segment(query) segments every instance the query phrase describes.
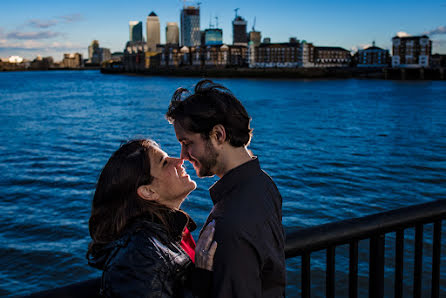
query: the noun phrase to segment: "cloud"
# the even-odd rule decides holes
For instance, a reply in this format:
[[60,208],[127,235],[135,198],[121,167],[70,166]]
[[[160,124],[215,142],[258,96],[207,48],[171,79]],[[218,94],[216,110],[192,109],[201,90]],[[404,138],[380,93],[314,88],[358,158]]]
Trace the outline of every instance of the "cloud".
[[426,32],[423,34],[430,35],[435,35],[446,34],[446,26],[440,26],[432,30]]
[[360,50],[365,49],[372,46],[371,44],[358,44],[360,45],[356,45],[350,48],[351,52],[356,52]]
[[446,40],[433,40],[433,45],[438,46],[446,46]]
[[11,50],[20,51],[53,50],[76,51],[82,50],[86,47],[70,42],[51,42],[51,43],[39,41],[30,40],[14,42],[11,42],[7,40],[0,40],[0,51]]
[[396,36],[401,37],[407,37],[411,36],[411,35],[405,32],[401,31],[399,32],[397,32]]
[[63,35],[62,33],[50,31],[30,32],[24,32],[15,31],[8,33],[6,37],[9,39],[29,40],[42,39],[48,39],[56,37]]
[[33,19],[27,22],[28,25],[37,28],[48,28],[57,25],[59,21],[55,20],[43,20]]
[[43,28],[43,29],[55,26],[61,23],[72,23],[77,22],[83,20],[83,16],[78,13],[73,14],[60,16],[57,16],[53,18],[48,20],[34,19],[29,20],[26,24],[27,25],[36,28]]
[[68,15],[57,17],[62,20],[66,23],[70,23],[77,22],[83,20],[83,16],[81,14],[78,13],[74,14]]

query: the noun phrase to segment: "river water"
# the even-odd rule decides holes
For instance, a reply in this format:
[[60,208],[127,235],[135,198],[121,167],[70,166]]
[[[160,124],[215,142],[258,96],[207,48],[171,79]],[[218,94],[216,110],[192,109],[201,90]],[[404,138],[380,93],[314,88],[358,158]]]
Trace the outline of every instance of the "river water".
[[[21,295],[99,276],[100,272],[86,265],[85,253],[89,242],[88,223],[91,201],[99,172],[111,154],[124,141],[137,137],[150,137],[158,141],[163,149],[171,155],[178,156],[180,151],[172,126],[163,118],[171,97],[178,86],[190,88],[197,82],[198,78],[151,77],[103,75],[96,71],[53,71],[49,72],[18,72],[0,73],[0,261],[0,296]],[[242,102],[253,119],[254,136],[250,148],[259,158],[262,166],[274,179],[283,197],[283,222],[286,229],[306,227],[446,198],[446,81],[321,80],[215,79],[231,90]],[[198,179],[190,164],[186,163],[187,171],[199,185],[182,206],[201,226],[212,206],[207,189],[216,179]],[[312,279],[314,296],[324,296],[324,252],[314,254]],[[300,259],[287,260],[288,277],[287,296],[294,297],[300,294]],[[367,288],[367,243],[360,243],[359,292],[365,295]],[[336,279],[346,289],[347,267],[342,246],[336,265]],[[405,293],[410,295],[413,266],[412,248],[407,245],[405,275]],[[446,297],[446,238],[442,236],[441,294]],[[423,277],[424,295],[428,295],[431,261],[426,256]],[[391,296],[393,289],[391,280],[393,268],[386,270],[386,296]],[[336,295],[345,297],[348,290],[340,288]],[[431,234],[427,226],[426,238]],[[430,246],[428,238],[424,246]],[[393,262],[386,259],[386,265]]]

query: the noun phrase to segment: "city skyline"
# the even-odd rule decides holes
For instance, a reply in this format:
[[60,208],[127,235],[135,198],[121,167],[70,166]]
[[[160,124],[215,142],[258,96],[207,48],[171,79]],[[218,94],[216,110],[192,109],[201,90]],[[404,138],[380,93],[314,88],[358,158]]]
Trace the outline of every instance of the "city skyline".
[[[254,18],[256,19],[255,29],[262,32],[262,39],[269,36],[272,42],[287,42],[291,36],[322,46],[338,46],[350,50],[360,49],[375,42],[376,46],[391,50],[391,38],[399,32],[411,35],[428,34],[433,42],[433,53],[446,54],[446,1],[435,0],[422,4],[416,1],[396,1],[389,3],[379,0],[371,4],[359,3],[350,1],[302,3],[281,0],[273,4],[264,0],[238,2],[230,0],[224,2],[208,1],[201,1],[200,10],[200,30],[206,30],[211,24],[223,30],[223,43],[232,45],[232,22],[235,16],[234,9],[238,8],[238,14],[248,22],[247,28],[248,32],[252,29]],[[110,48],[111,52],[122,51],[129,38],[129,21],[143,21],[143,36],[146,36],[145,24],[147,17],[153,10],[160,19],[161,43],[165,43],[165,29],[167,22],[176,22],[180,25],[180,11],[185,3],[171,0],[161,2],[152,7],[148,2],[136,0],[126,3],[119,1],[99,1],[89,2],[82,0],[72,3],[62,3],[51,0],[37,3],[27,0],[21,2],[20,10],[10,3],[3,3],[2,8],[0,26],[0,57],[5,58],[16,54],[27,59],[34,59],[37,55],[51,56],[60,61],[64,53],[80,52],[87,59],[87,49],[93,40],[98,40],[101,47]],[[198,2],[187,2],[187,4],[195,4]]]

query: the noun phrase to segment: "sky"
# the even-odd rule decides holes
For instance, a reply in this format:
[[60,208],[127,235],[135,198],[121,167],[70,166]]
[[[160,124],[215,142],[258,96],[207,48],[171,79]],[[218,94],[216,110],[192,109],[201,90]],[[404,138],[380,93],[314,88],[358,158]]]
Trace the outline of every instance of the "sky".
[[[446,0],[417,1],[413,0],[373,1],[349,1],[345,0],[331,1],[324,0],[316,1],[278,0],[274,1],[258,0],[228,0],[222,1],[200,0],[201,31],[215,25],[218,17],[218,27],[223,29],[223,43],[232,44],[232,21],[236,15],[234,9],[239,8],[238,14],[248,21],[248,32],[252,29],[254,19],[256,20],[255,29],[261,32],[263,38],[270,37],[272,42],[287,42],[291,36],[312,43],[316,46],[337,46],[354,51],[370,45],[375,41],[376,46],[391,50],[391,38],[398,34],[417,35],[428,34],[433,42],[433,53],[446,54]],[[43,57],[52,56],[56,61],[60,61],[65,53],[80,52],[84,58],[88,58],[88,47],[94,39],[98,40],[101,47],[109,48],[113,52],[122,51],[129,38],[129,21],[142,21],[144,36],[146,18],[153,11],[159,16],[161,28],[161,43],[165,42],[165,27],[167,22],[179,22],[181,9],[185,3],[178,0],[143,1],[139,0],[123,1],[110,0],[106,1],[100,0],[55,1],[51,0],[18,0],[14,1],[2,1],[0,8],[0,58],[16,55],[32,60],[39,55]],[[199,2],[185,2],[189,5]]]

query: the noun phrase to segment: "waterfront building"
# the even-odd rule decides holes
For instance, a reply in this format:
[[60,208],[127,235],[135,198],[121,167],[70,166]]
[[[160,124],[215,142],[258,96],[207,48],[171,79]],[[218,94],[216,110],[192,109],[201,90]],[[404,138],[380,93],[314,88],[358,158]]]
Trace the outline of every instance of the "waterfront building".
[[373,45],[364,49],[358,51],[357,60],[357,67],[389,67],[390,58],[389,51],[375,46],[375,42],[373,42]]
[[65,53],[63,57],[63,59],[60,66],[63,68],[80,68],[84,66],[83,60],[82,58],[82,54],[78,53]]
[[261,32],[259,31],[254,31],[254,30],[249,32],[249,42],[253,42],[254,46],[258,47],[261,43]]
[[99,42],[97,40],[93,40],[91,44],[88,48],[88,58],[89,56],[87,63],[92,64],[99,64],[103,62],[111,59],[111,54],[110,49],[106,48],[102,48],[99,46]]
[[115,62],[121,62],[123,59],[124,53],[122,52],[115,52],[111,53],[111,60]]
[[393,47],[392,48],[392,67],[407,68],[417,68],[428,67],[432,49],[432,42],[426,34],[421,36],[410,36],[402,37],[396,36],[392,38]]
[[142,27],[142,22],[138,21],[130,21],[129,24],[129,41],[134,42],[142,41],[143,40]]
[[300,44],[299,60],[298,61],[300,67],[314,67],[314,45],[303,40]]
[[39,55],[30,63],[29,68],[29,69],[38,70],[47,70],[54,67],[54,61],[53,57],[50,56],[46,57],[42,57]]
[[299,60],[300,46],[299,42],[295,39],[290,39],[290,42],[286,43],[261,43],[257,48],[256,46],[253,52],[254,56],[255,57],[250,59],[250,67],[267,68],[294,68],[299,66]]
[[348,67],[351,62],[351,53],[347,50],[340,47],[328,47],[324,46],[322,47],[314,47],[314,67]]
[[178,23],[174,22],[168,22],[166,25],[166,45],[179,45],[179,30]]
[[236,16],[232,23],[233,27],[233,45],[238,45],[247,46],[248,44],[247,25],[247,21],[242,18],[241,16],[237,16],[237,13]]
[[201,42],[200,23],[200,7],[188,6],[182,9],[180,17],[181,25],[181,46],[193,47],[200,46]]
[[19,56],[9,56],[11,57],[7,58],[7,62],[17,64],[22,63],[24,60],[25,59]]
[[435,68],[444,67],[442,68],[446,67],[446,55],[442,54],[434,54],[431,56],[430,63],[430,67]]
[[156,52],[157,51],[157,47],[160,43],[160,25],[159,18],[153,11],[147,16],[146,29],[146,35],[147,41],[148,51],[152,52]]
[[146,67],[146,52],[148,52],[148,47],[145,41],[132,42],[128,41],[124,50],[123,60],[124,70],[128,72],[135,72],[144,70]]
[[205,39],[205,43],[204,43],[206,46],[211,45],[222,45],[223,43],[223,33],[222,29],[214,28],[209,28],[211,29],[206,29],[204,32]]

